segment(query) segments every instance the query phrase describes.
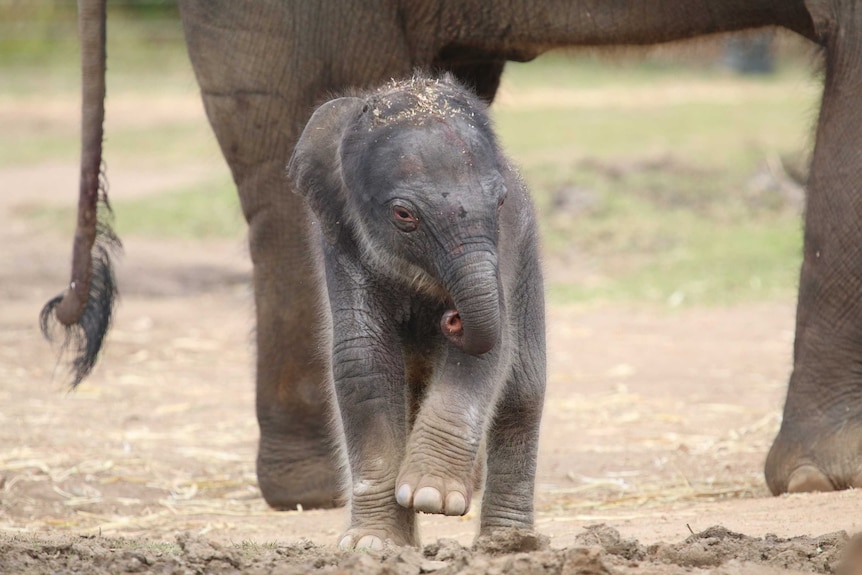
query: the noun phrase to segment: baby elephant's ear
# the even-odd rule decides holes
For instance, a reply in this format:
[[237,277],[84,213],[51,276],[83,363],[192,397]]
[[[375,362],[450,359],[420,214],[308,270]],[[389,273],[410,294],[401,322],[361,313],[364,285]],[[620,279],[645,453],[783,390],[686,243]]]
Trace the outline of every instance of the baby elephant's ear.
[[341,171],[339,147],[345,131],[359,115],[366,104],[362,99],[351,97],[346,97],[327,102],[316,110],[301,134],[287,168],[288,176],[295,186],[296,192],[303,196],[318,219],[327,240],[334,243],[344,222],[346,199]]

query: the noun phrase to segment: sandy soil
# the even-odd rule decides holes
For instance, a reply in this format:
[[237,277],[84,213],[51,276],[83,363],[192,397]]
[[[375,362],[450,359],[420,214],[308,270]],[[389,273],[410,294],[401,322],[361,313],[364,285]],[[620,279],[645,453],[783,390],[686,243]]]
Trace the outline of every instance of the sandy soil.
[[[477,524],[475,509],[462,519],[422,516],[423,550],[391,549],[381,553],[338,553],[333,546],[347,522],[346,510],[273,512],[266,507],[255,484],[254,465],[257,430],[254,419],[249,264],[242,241],[159,241],[128,238],[119,276],[123,297],[107,349],[95,374],[74,393],[67,393],[63,368],[36,328],[40,306],[65,284],[70,246],[64,238],[33,230],[13,214],[20,202],[68,203],[52,183],[75,168],[55,165],[0,171],[0,307],[0,573],[266,573],[673,573],[706,570],[716,573],[836,572],[851,535],[862,530],[862,495],[858,492],[770,497],[762,477],[762,461],[779,424],[792,347],[793,301],[784,301],[727,308],[555,307],[549,310],[550,375],[537,482],[537,529],[541,536],[515,534],[471,548]],[[32,195],[5,190],[42,190]],[[121,172],[112,178],[137,179]]]

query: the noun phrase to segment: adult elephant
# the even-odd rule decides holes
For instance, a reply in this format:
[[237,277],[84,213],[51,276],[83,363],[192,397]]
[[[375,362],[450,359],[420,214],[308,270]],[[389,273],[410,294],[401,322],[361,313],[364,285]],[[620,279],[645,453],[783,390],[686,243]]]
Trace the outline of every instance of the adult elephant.
[[[297,139],[316,102],[333,91],[375,85],[421,67],[449,71],[489,101],[494,97],[506,60],[524,61],[555,47],[578,45],[651,44],[714,33],[766,26],[784,26],[826,48],[825,87],[809,181],[793,372],[789,384],[783,423],[766,462],[766,479],[773,493],[862,487],[862,200],[858,194],[862,171],[862,5],[858,0],[399,0],[337,0],[293,1],[179,0],[190,55],[210,121],[239,190],[242,208],[248,224],[257,318],[257,414],[261,432],[257,465],[259,484],[267,503],[276,508],[335,506],[340,500],[337,464],[327,428],[327,358],[313,336],[321,307],[319,270],[310,255],[309,229],[316,224],[297,195],[290,193],[283,171]],[[104,0],[81,0],[85,92],[84,145],[79,221],[70,288],[45,308],[43,322],[53,314],[65,325],[82,324],[86,336],[76,368],[78,380],[89,370],[108,322],[107,302],[113,289],[103,258],[96,238],[95,205],[98,194],[104,81]]]

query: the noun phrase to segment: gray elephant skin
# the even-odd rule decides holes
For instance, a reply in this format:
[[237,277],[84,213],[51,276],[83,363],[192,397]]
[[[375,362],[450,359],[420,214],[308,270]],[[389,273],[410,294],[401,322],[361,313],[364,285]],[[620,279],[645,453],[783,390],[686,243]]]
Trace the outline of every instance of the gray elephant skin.
[[[389,84],[362,97],[345,97],[325,103],[313,115],[298,141],[289,169],[297,190],[311,206],[323,257],[330,314],[333,385],[350,472],[351,525],[340,541],[341,548],[380,548],[386,540],[401,544],[416,544],[415,511],[463,516],[469,509],[477,471],[486,468],[480,534],[499,528],[532,528],[535,464],[545,382],[544,302],[534,214],[527,193],[497,145],[483,103],[449,78],[437,79],[421,76]],[[488,464],[481,460],[484,443]]]
[[[862,287],[862,153],[862,11],[857,0],[644,0],[630,1],[560,0],[318,0],[313,2],[209,0],[179,0],[189,52],[209,120],[238,187],[243,213],[248,223],[257,321],[257,415],[261,433],[257,461],[258,481],[266,501],[275,508],[324,507],[341,504],[337,467],[326,425],[329,358],[317,350],[317,339],[307,335],[324,306],[320,264],[307,257],[314,241],[310,214],[301,197],[285,191],[284,167],[311,112],[329,94],[378,86],[394,78],[408,78],[416,67],[451,73],[489,102],[493,100],[506,60],[526,61],[552,48],[581,45],[644,45],[730,31],[772,26],[787,28],[821,47],[825,61],[824,89],[807,189],[804,244],[793,361],[781,427],[765,463],[766,480],[773,493],[862,487]],[[96,229],[104,75],[104,0],[82,0],[80,9],[85,94],[81,197],[70,287],[44,311],[45,323],[54,318],[84,335],[75,378],[86,376],[108,323],[112,283],[100,246]]]

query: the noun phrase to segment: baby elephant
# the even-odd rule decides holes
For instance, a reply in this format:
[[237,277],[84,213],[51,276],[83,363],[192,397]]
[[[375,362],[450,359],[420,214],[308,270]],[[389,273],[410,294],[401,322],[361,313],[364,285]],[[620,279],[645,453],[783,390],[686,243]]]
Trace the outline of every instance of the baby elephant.
[[335,99],[321,106],[306,125],[289,166],[289,174],[315,214],[314,227],[319,230],[331,313],[332,377],[350,471],[351,525],[338,544],[345,549],[381,547],[386,539],[400,545],[418,544],[415,511],[461,516],[470,508],[475,478],[485,468],[480,535],[500,528],[531,527],[538,437],[545,385],[545,339],[543,290],[534,214],[526,190],[498,146],[484,104],[450,78],[415,77],[360,96]]

